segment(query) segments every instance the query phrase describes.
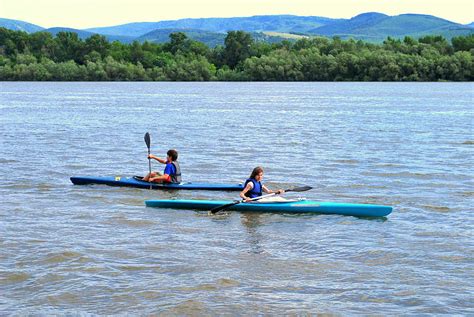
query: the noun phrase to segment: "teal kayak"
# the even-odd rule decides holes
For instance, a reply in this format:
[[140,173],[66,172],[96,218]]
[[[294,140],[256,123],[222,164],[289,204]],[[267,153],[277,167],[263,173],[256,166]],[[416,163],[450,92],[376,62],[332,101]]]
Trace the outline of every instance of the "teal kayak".
[[151,184],[152,189],[193,190],[212,190],[235,191],[240,191],[243,189],[243,185],[238,183],[233,184],[219,183],[186,182],[178,183],[170,183],[166,184],[160,183],[152,183],[143,181],[138,177],[131,177],[113,176],[105,177],[75,176],[70,178],[71,182],[76,185],[82,185],[99,184],[113,186],[149,189]]
[[[290,200],[288,201],[277,201],[267,202],[257,201],[237,204],[230,207],[227,210],[247,212],[270,212],[293,213],[310,213],[333,214],[362,217],[383,217],[389,215],[392,211],[392,207],[388,206],[368,204],[337,203],[335,202],[323,202],[307,200]],[[183,209],[210,210],[219,206],[232,203],[234,201],[226,200],[145,200],[146,207],[166,208],[171,209]]]

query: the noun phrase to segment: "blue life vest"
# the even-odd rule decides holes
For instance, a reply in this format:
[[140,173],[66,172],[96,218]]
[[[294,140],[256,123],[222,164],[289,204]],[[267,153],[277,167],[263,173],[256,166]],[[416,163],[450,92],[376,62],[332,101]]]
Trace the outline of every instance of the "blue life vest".
[[171,162],[171,163],[175,168],[175,173],[170,175],[172,184],[173,183],[181,183],[182,179],[181,176],[181,172],[179,163],[176,161]]
[[253,188],[246,193],[245,195],[250,198],[254,198],[257,197],[262,196],[262,186],[261,182],[259,182],[252,178],[250,178],[246,180],[244,187],[245,188],[249,182],[252,182],[253,184]]
[[180,183],[182,179],[181,178],[181,172],[179,163],[176,161],[171,162],[167,163],[165,169],[163,173],[166,174],[168,174],[170,177],[170,182],[173,183]]

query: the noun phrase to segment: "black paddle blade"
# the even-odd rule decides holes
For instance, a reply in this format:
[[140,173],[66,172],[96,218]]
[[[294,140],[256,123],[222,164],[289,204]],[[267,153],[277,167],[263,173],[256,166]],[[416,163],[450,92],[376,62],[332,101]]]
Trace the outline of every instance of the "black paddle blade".
[[220,211],[228,208],[237,204],[241,203],[243,201],[238,200],[234,201],[234,202],[219,206],[214,208],[209,211],[209,214],[214,214]]
[[146,144],[148,149],[150,149],[151,145],[150,134],[147,132],[146,131],[144,138]]
[[285,190],[286,192],[290,191],[297,192],[301,192],[310,190],[313,188],[310,186],[300,186],[302,187],[297,187]]

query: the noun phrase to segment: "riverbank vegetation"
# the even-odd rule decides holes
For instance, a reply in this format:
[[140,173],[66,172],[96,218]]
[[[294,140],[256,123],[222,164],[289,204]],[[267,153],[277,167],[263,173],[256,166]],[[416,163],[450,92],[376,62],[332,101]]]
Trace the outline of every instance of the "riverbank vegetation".
[[171,33],[169,42],[162,44],[134,42],[130,44],[107,41],[105,37],[96,34],[82,41],[76,33],[61,32],[54,36],[47,32],[29,33],[0,28],[0,80],[5,81],[209,81],[213,80],[224,81],[472,81],[474,77],[474,35],[455,37],[449,42],[441,36],[427,36],[417,39],[407,37],[400,39],[387,38],[382,44],[373,44],[361,41],[319,37],[273,43],[257,42],[247,33],[240,31],[228,32],[224,45],[212,48],[191,39],[181,32]]

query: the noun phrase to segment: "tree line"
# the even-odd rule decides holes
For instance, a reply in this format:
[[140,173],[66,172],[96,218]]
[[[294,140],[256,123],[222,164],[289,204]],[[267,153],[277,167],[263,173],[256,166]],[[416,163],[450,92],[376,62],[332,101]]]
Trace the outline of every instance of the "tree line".
[[256,42],[250,34],[242,31],[232,31],[228,32],[223,46],[212,48],[191,39],[181,32],[171,33],[169,42],[160,44],[150,42],[125,44],[117,41],[109,42],[104,36],[95,35],[83,40],[74,32],[59,32],[55,37],[48,32],[28,33],[0,28],[0,80],[5,81],[472,81],[474,77],[474,34],[452,38],[450,42],[442,36],[427,36],[416,39],[409,37],[402,39],[387,38],[382,44],[367,43],[360,40],[317,37],[277,43]]

